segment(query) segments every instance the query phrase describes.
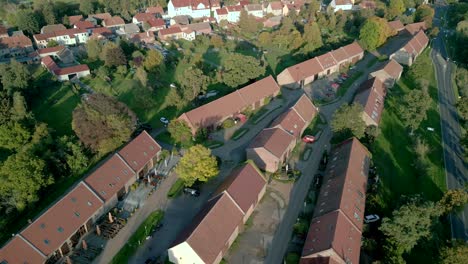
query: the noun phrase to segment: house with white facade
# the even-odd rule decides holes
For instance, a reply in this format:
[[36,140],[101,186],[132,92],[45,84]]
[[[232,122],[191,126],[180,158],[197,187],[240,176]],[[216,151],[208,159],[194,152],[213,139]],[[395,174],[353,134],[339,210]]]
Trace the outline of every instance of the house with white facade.
[[224,8],[217,9],[214,13],[214,18],[215,18],[217,23],[219,23],[223,20],[229,21],[228,20],[228,11],[226,7],[222,7]]
[[269,14],[273,14],[275,16],[282,16],[283,14],[283,3],[279,1],[274,1],[276,2],[272,2],[268,3],[267,7],[265,11],[265,13]]
[[89,38],[89,32],[85,29],[81,29],[74,28],[70,29],[62,30],[56,32],[41,34],[36,34],[32,36],[38,48],[43,48],[47,47],[47,44],[52,40],[56,41],[60,45],[71,46],[81,44],[83,44],[87,42]]
[[168,16],[171,17],[183,15],[189,16],[193,18],[197,18],[210,17],[211,15],[211,11],[215,11],[215,10],[220,8],[220,4],[218,0],[170,0],[168,4]]
[[240,16],[241,12],[243,9],[243,7],[239,5],[235,6],[230,6],[226,7],[228,11],[228,22],[232,23],[236,23],[240,20]]
[[250,15],[260,18],[264,17],[263,16],[263,9],[261,4],[248,4],[244,6],[244,8],[249,16]]
[[330,5],[334,10],[336,12],[340,10],[346,11],[351,10],[352,10],[353,4],[354,4],[354,0],[332,0],[330,3]]

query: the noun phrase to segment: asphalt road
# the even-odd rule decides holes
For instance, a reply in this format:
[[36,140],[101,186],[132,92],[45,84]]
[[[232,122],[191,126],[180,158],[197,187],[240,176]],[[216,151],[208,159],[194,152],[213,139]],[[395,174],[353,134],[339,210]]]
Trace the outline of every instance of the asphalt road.
[[[441,124],[443,148],[446,178],[447,188],[452,189],[462,188],[468,179],[466,163],[462,159],[463,155],[460,143],[461,131],[459,123],[458,113],[455,107],[456,100],[451,80],[452,71],[452,67],[448,57],[443,39],[445,33],[442,26],[447,7],[443,6],[437,6],[434,22],[435,26],[439,26],[441,30],[438,36],[432,40],[432,45],[433,49],[431,55],[434,65],[436,73],[439,99],[439,108],[441,119]],[[461,213],[450,216],[452,238],[468,240],[468,228],[467,224],[468,216],[468,204]]]

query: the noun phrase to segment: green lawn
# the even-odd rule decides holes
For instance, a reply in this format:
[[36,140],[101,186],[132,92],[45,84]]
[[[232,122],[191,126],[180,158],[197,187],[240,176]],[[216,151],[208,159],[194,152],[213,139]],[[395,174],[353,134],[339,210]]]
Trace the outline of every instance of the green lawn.
[[156,227],[163,218],[164,216],[164,211],[158,210],[151,213],[143,223],[142,223],[120,251],[115,255],[111,262],[113,264],[123,264],[127,263],[130,258],[137,250],[141,243],[145,243],[145,238],[150,234],[154,227]]
[[249,131],[249,128],[247,128],[243,127],[245,128],[241,128],[235,131],[231,138],[231,139],[235,140],[239,140],[241,137]]
[[[381,134],[370,148],[381,182],[377,196],[376,203],[369,209],[388,217],[396,207],[401,196],[419,194],[428,200],[437,201],[446,189],[442,149],[441,142],[440,119],[437,106],[437,88],[433,68],[431,67],[423,78],[431,82],[429,92],[433,100],[426,119],[412,137],[409,133],[409,129],[405,128],[399,117],[398,109],[402,96],[414,87],[406,72],[401,80],[391,89],[385,101],[385,106],[380,124]],[[427,158],[428,164],[427,175],[421,175],[413,165],[415,158],[412,148],[413,141],[416,136],[423,138],[430,147],[430,153]],[[425,246],[418,245],[407,257],[408,263],[431,263],[431,259],[436,258],[437,251],[426,244]],[[429,48],[415,61],[429,60]],[[446,237],[445,229],[438,234],[442,238]],[[436,130],[433,132],[426,130],[427,127],[432,127]]]
[[184,187],[184,182],[182,179],[178,178],[173,184],[167,194],[167,197],[172,198],[174,198],[180,195],[181,194]]

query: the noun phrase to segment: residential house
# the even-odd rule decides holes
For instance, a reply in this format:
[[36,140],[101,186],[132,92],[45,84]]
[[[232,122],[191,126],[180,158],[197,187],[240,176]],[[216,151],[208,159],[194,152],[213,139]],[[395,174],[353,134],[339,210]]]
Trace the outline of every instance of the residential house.
[[393,21],[389,21],[388,24],[391,29],[398,33],[405,29],[405,28],[403,24],[400,20],[395,20]]
[[271,127],[279,127],[293,135],[296,139],[300,139],[302,134],[311,122],[318,114],[318,108],[314,106],[310,99],[304,93],[295,104],[288,110],[275,119],[271,125]]
[[228,9],[225,7],[218,9],[214,12],[214,18],[216,19],[217,23],[219,23],[223,20],[229,21],[228,20]]
[[290,12],[294,11],[298,15],[301,9],[304,5],[304,2],[302,1],[282,1],[284,5],[283,10],[283,16],[287,16],[289,13]]
[[337,145],[331,150],[327,167],[306,240],[302,253],[301,263],[343,263],[358,264],[359,260],[365,205],[366,188],[370,163],[370,153],[356,138],[352,138]]
[[175,40],[179,39],[183,37],[183,33],[180,27],[178,26],[174,26],[166,29],[162,29],[158,31],[158,38],[163,41]]
[[13,239],[8,242],[4,247],[0,249],[0,263],[20,263],[41,264],[46,262],[47,256],[43,254],[40,250],[35,247],[28,241],[23,237],[18,234],[14,235]]
[[69,29],[52,32],[53,33],[37,34],[33,35],[33,38],[38,48],[43,48],[47,47],[48,43],[52,40],[56,41],[60,45],[71,46],[79,44],[83,44],[86,43],[89,37],[89,32],[85,29],[81,29],[73,28]]
[[412,35],[416,35],[419,31],[423,31],[427,30],[427,27],[425,22],[416,22],[418,23],[407,24],[405,27],[406,31],[408,32]]
[[360,2],[359,5],[360,8],[363,9],[375,10],[377,6],[375,1],[369,0],[364,0]]
[[247,4],[249,5],[245,5],[244,8],[248,15],[250,15],[260,18],[264,17],[263,16],[263,9],[261,4]]
[[113,16],[113,17],[103,20],[102,25],[112,30],[112,31],[116,31],[118,29],[125,26],[125,22],[121,17],[117,16]]
[[336,12],[340,10],[347,11],[352,10],[354,2],[353,0],[332,0],[329,5],[330,6],[334,9],[335,13]]
[[228,6],[226,7],[228,11],[228,19],[227,19],[229,23],[236,23],[239,21],[241,12],[243,9],[243,7],[239,5],[235,6]]
[[153,19],[146,22],[147,23],[143,25],[143,28],[147,31],[158,31],[162,29],[166,28],[166,24],[164,20],[159,18],[155,18],[157,19]]
[[307,84],[311,83],[319,78],[333,73],[339,71],[339,69],[355,63],[363,58],[364,54],[364,51],[357,42],[352,42],[354,43],[345,46],[338,49],[289,67],[280,73],[277,77],[278,84],[290,88],[300,88]]
[[168,16],[171,17],[182,15],[190,16],[190,17],[194,18],[211,17],[211,11],[215,11],[216,9],[220,8],[220,3],[216,0],[170,0],[168,4]]
[[23,57],[34,51],[33,47],[32,42],[29,38],[23,35],[18,36],[4,37],[0,38],[0,57],[4,58],[8,58]]
[[399,63],[404,65],[411,66],[416,59],[423,51],[427,47],[429,40],[425,33],[421,30],[415,35],[400,49],[395,52],[389,56],[389,59],[393,59]]
[[269,18],[264,21],[263,22],[263,26],[266,28],[270,28],[279,27],[281,23],[282,19],[282,16],[274,16]]
[[210,35],[212,32],[211,24],[208,22],[202,22],[200,23],[196,23],[183,26],[181,26],[182,30],[187,29],[189,29],[195,32],[196,35],[205,34]]
[[71,16],[67,17],[69,18],[69,25],[73,25],[78,22],[81,21],[85,20],[84,19],[82,15],[74,15],[76,16]]
[[[94,193],[87,184],[81,182],[40,216],[21,232],[19,236],[32,245],[42,254],[39,255],[48,257],[50,263],[55,263],[71,251],[85,234],[92,230],[93,224],[102,213],[103,200]],[[18,252],[14,255],[22,255],[26,252]],[[32,253],[30,249],[27,253]],[[42,258],[35,258],[41,260]]]
[[101,24],[102,26],[103,21],[107,19],[111,19],[113,17],[108,13],[100,13],[96,14],[90,14],[86,20],[88,20],[92,22],[97,25],[97,24]]
[[158,5],[157,6],[147,7],[146,11],[144,12],[152,14],[159,17],[160,18],[164,15],[164,11],[162,7]]
[[196,32],[189,28],[185,27],[182,29],[181,27],[182,33],[182,38],[186,40],[191,41],[195,40],[196,36]]
[[90,75],[90,71],[89,67],[85,64],[81,64],[67,67],[59,67],[55,62],[50,56],[46,56],[41,59],[41,63],[44,67],[48,69],[49,72],[56,76],[59,81],[67,81],[76,77],[79,78],[84,77]]
[[369,78],[371,78],[375,77],[381,81],[385,86],[388,89],[392,88],[395,83],[395,82],[399,80],[401,76],[403,71],[403,67],[397,62],[395,60],[391,59],[380,69],[369,74]]
[[[168,3],[167,7],[168,11],[168,16],[171,17],[183,15],[190,16],[192,15],[192,7],[191,0],[170,0]],[[209,11],[208,13],[207,17],[209,15]]]
[[188,25],[190,22],[190,17],[185,15],[178,15],[180,16],[175,16],[170,19],[170,25]]
[[104,40],[112,39],[114,37],[114,33],[108,28],[104,27],[98,27],[100,28],[95,28],[91,29],[91,39]]
[[131,42],[138,43],[152,44],[156,42],[155,35],[154,31],[146,31],[148,32],[144,32],[133,35],[130,39]]
[[89,29],[97,27],[92,23],[92,22],[84,20],[85,21],[78,21],[74,24],[74,28],[81,29]]
[[192,221],[190,225],[184,230],[176,240],[173,246],[168,249],[169,260],[174,263],[181,264],[219,264],[242,229],[244,224],[253,211],[265,192],[266,186],[266,181],[263,175],[250,163],[248,162],[240,168],[235,169],[231,175],[222,184],[215,194],[205,205]]
[[131,23],[127,24],[124,25],[124,26],[117,30],[116,29],[116,34],[130,38],[134,35],[140,32],[140,29],[138,25]]
[[378,79],[374,77],[362,83],[357,92],[354,99],[354,103],[362,105],[363,107],[362,119],[363,119],[367,126],[378,126],[380,121],[382,112],[384,107],[384,102],[386,94],[386,90],[384,84]]
[[5,26],[1,25],[0,26],[0,38],[5,38],[9,37],[8,30]]
[[263,170],[269,172],[276,172],[286,162],[290,155],[296,144],[296,139],[293,134],[290,133],[280,127],[264,128],[253,140],[246,150],[247,159],[253,160],[258,167]]
[[273,2],[269,2],[266,9],[265,13],[269,14],[273,14],[275,16],[282,16],[283,14],[283,3],[279,1],[275,1]]
[[151,13],[138,13],[134,15],[132,19],[132,23],[136,24],[140,26],[142,26],[143,23],[153,19],[156,19],[155,15],[154,15]]
[[249,108],[253,110],[257,109],[264,105],[265,101],[278,95],[280,91],[280,88],[271,75],[265,78],[231,93],[218,99],[187,112],[178,117],[179,120],[184,120],[192,130],[194,136],[199,128],[204,128],[213,129],[225,120],[236,116],[246,109]]
[[62,24],[55,24],[51,25],[46,25],[41,28],[40,33],[43,34],[53,33],[53,32],[66,30],[67,28]]
[[75,59],[73,54],[67,47],[63,46],[54,46],[56,47],[52,47],[40,49],[37,50],[38,55],[41,59],[49,56],[54,59],[60,60],[61,62],[69,64],[70,63],[74,63]]

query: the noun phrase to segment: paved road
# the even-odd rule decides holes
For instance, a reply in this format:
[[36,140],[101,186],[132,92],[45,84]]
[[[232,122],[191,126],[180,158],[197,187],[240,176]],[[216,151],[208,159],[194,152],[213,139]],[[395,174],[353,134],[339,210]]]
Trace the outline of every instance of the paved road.
[[[460,144],[461,129],[459,124],[458,113],[455,107],[456,100],[451,82],[452,68],[451,64],[447,60],[448,58],[443,39],[443,29],[432,43],[433,49],[431,55],[435,68],[437,78],[442,135],[444,158],[446,177],[446,181],[448,189],[452,189],[461,188],[468,180],[466,163],[462,159],[463,155]],[[468,240],[468,204],[461,213],[450,215],[452,238]],[[436,9],[436,17],[433,24],[440,27],[441,23],[441,18],[445,16],[446,7],[438,6]]]

